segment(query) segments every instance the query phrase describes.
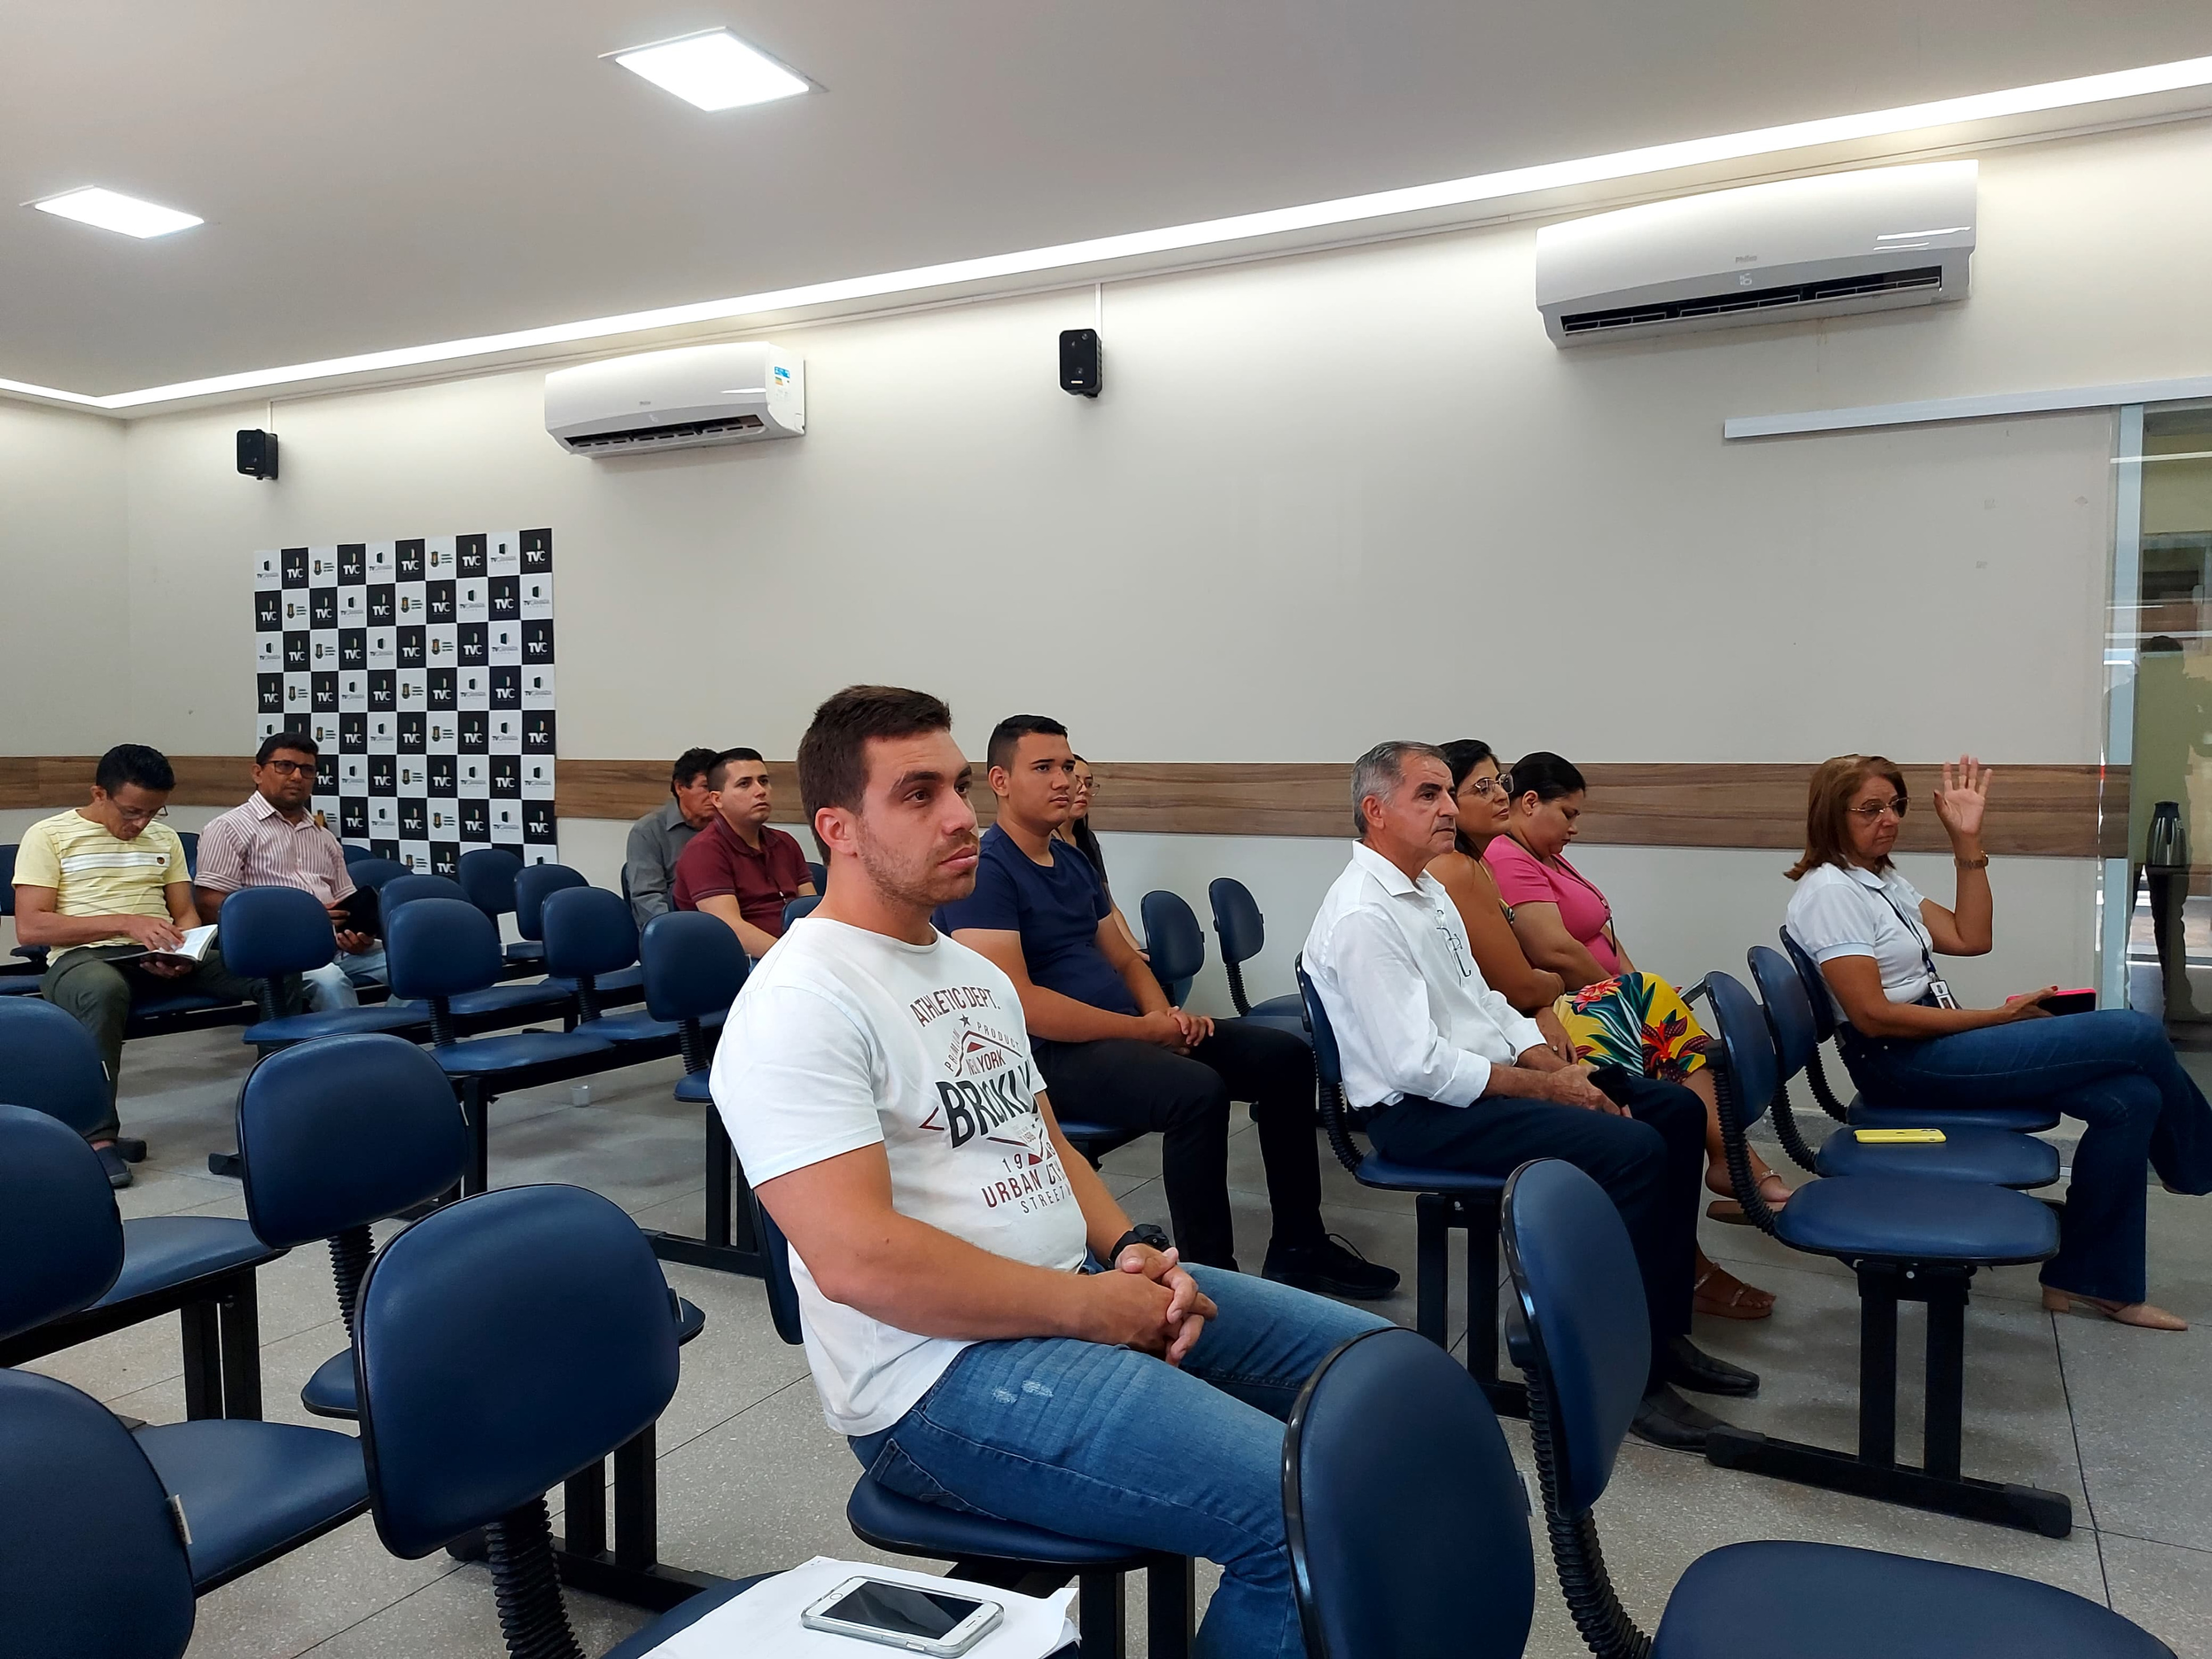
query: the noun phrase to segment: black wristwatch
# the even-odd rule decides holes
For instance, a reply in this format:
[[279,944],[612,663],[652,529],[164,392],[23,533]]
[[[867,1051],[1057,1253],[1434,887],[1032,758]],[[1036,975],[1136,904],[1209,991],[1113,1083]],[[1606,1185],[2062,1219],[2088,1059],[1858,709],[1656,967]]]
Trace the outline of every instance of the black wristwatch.
[[1172,1247],[1170,1237],[1164,1230],[1153,1224],[1140,1224],[1131,1228],[1114,1244],[1106,1259],[1108,1265],[1112,1265],[1130,1244],[1144,1244],[1163,1253]]

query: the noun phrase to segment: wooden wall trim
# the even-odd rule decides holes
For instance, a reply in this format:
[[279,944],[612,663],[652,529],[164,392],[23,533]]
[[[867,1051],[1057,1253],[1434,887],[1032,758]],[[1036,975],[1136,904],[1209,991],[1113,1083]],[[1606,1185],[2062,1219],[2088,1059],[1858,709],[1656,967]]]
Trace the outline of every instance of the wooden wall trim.
[[[1591,787],[1581,839],[1589,844],[1796,849],[1800,848],[1810,764],[1614,763],[1585,764]],[[1349,838],[1349,765],[1097,762],[1094,822],[1100,830],[1176,834]],[[1999,764],[1987,838],[1996,854],[2077,857],[2124,856],[2128,811],[2128,772],[2090,764]],[[556,764],[557,812],[565,817],[630,819],[667,799],[666,761],[561,758]],[[0,808],[60,807],[83,799],[96,757],[0,757]],[[231,805],[250,789],[250,761],[243,757],[173,756],[178,805]],[[1929,764],[1905,767],[1913,800],[1900,843],[1906,851],[1942,851],[1946,845],[1928,801],[1941,769]],[[792,762],[770,763],[781,815],[797,813],[798,789]],[[978,811],[989,817],[988,792],[979,788]]]

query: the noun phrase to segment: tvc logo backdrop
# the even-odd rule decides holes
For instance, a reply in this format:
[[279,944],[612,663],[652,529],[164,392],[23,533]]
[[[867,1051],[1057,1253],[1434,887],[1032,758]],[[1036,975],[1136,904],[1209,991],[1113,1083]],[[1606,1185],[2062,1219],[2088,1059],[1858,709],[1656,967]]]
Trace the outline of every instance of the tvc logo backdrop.
[[552,535],[549,528],[265,550],[254,555],[256,740],[282,730],[312,734],[321,753],[313,807],[334,834],[419,872],[453,876],[459,856],[477,846],[507,846],[529,864],[556,861],[555,764],[556,744]]

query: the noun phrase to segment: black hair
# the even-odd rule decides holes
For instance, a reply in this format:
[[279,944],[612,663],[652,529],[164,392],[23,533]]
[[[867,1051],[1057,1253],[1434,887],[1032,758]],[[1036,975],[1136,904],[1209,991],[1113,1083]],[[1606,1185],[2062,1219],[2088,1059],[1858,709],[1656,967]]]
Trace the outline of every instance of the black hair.
[[[1496,760],[1495,753],[1490,745],[1478,739],[1464,738],[1449,741],[1438,746],[1450,770],[1453,793],[1455,797],[1472,771],[1485,761]],[[1480,857],[1480,852],[1462,830],[1455,830],[1455,849],[1470,857]]]
[[[1103,883],[1107,882],[1106,870],[1097,836],[1086,815],[1081,818],[1071,817],[1066,827],[1073,842],[1089,861]],[[1078,764],[1088,767],[1090,763],[1079,754],[1073,757]]]
[[255,755],[255,766],[265,766],[275,753],[288,750],[318,758],[319,755],[319,745],[312,737],[303,732],[279,732],[263,738]]
[[710,789],[720,790],[726,781],[728,766],[733,762],[746,761],[765,763],[764,758],[758,750],[749,747],[733,747],[719,752],[714,757],[708,773],[708,783]]
[[1017,714],[1002,719],[993,730],[987,747],[986,763],[988,768],[1002,768],[1011,765],[1022,738],[1029,734],[1067,737],[1067,729],[1061,722],[1047,716],[1033,714]]
[[175,775],[168,759],[158,750],[143,744],[124,744],[112,747],[101,757],[95,769],[94,785],[112,797],[125,785],[134,785],[149,791],[166,793],[175,788]]
[[879,685],[854,685],[836,693],[818,707],[798,750],[797,766],[804,811],[810,824],[822,808],[831,805],[858,812],[862,805],[867,782],[866,744],[872,740],[895,740],[951,728],[950,708],[942,700],[922,691]]
[[1534,792],[1542,803],[1586,792],[1588,787],[1583,774],[1568,760],[1551,751],[1534,751],[1524,757],[1510,768],[1516,798]]
[[717,751],[705,747],[693,747],[685,750],[673,763],[671,777],[672,795],[678,787],[688,786],[694,779],[710,771],[718,757]]

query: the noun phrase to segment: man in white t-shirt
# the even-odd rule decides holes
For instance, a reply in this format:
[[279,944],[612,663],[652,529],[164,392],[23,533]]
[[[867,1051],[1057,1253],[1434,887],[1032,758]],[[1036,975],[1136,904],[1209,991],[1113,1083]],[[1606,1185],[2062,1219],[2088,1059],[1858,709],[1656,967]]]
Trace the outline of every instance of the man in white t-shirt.
[[732,1012],[711,1074],[714,1097],[759,1197],[791,1242],[810,1363],[828,1420],[883,1484],[908,1496],[1079,1536],[1214,1559],[1224,1571],[1199,1636],[1204,1655],[1304,1655],[1283,1527],[1280,1422],[1316,1366],[1333,1348],[1382,1322],[1318,1297],[1224,1269],[1185,1269],[1158,1228],[1134,1228],[1091,1166],[1065,1142],[1040,1087],[1015,988],[989,960],[933,930],[931,911],[972,890],[979,853],[969,778],[943,702],[924,693],[865,685],[842,690],[820,707],[799,751],[799,788],[831,870],[827,897],[760,962]]

